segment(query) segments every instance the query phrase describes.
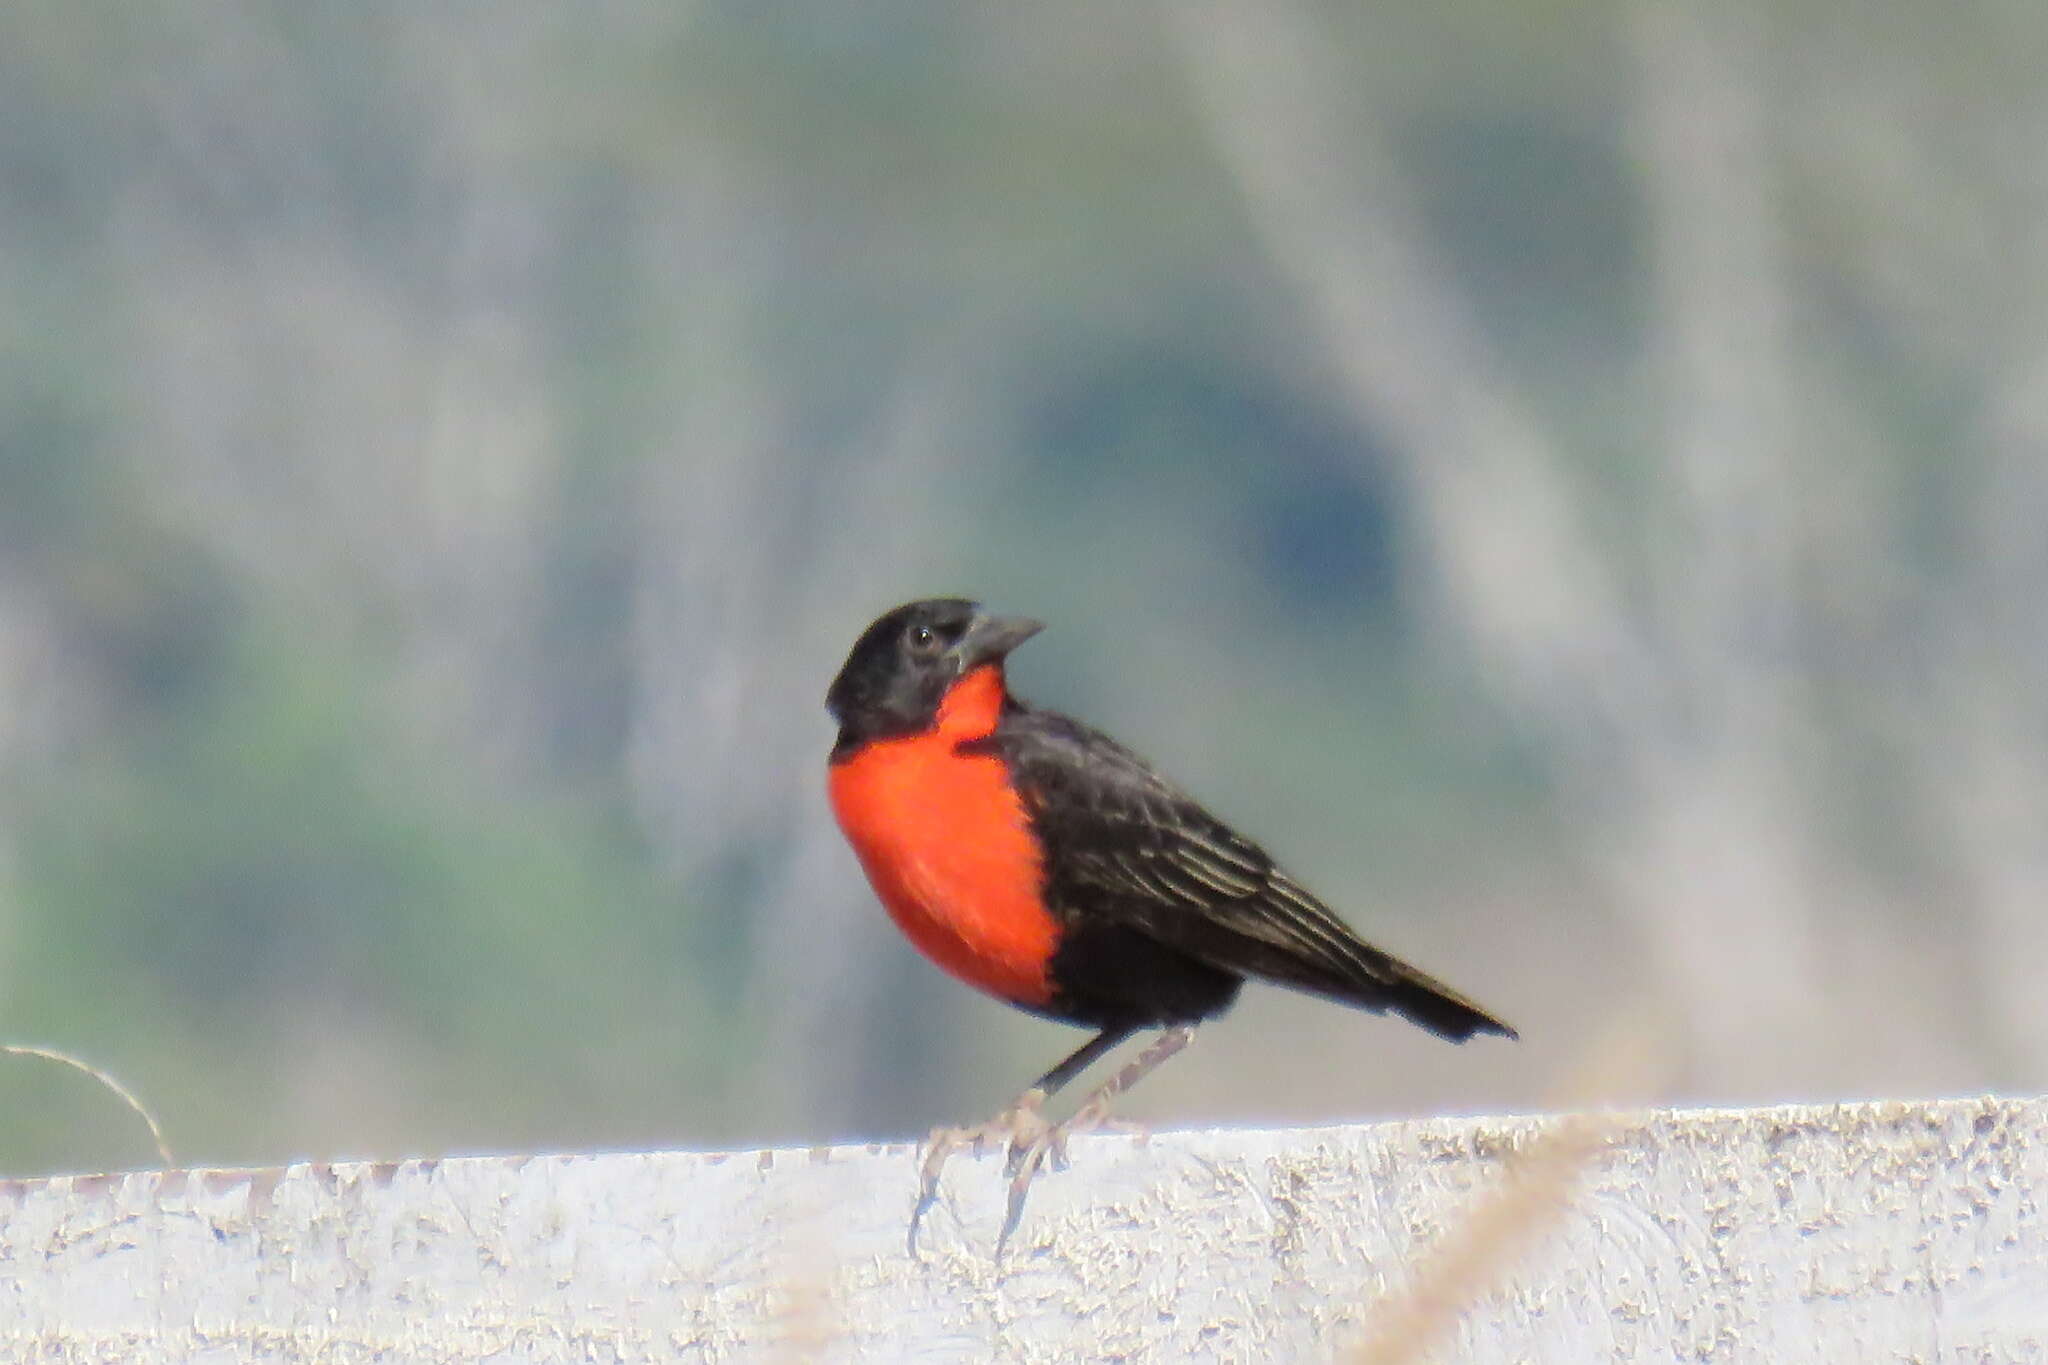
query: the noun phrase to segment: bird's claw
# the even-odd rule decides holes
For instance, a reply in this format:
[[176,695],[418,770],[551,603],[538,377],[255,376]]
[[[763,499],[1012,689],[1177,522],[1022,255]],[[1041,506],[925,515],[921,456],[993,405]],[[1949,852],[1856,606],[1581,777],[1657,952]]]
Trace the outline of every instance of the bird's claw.
[[1098,1096],[1061,1123],[1047,1124],[1027,1141],[1012,1141],[1004,1173],[1011,1179],[1005,1219],[997,1240],[996,1254],[999,1258],[1020,1223],[1031,1182],[1042,1169],[1063,1170],[1069,1166],[1068,1141],[1075,1136],[1104,1130],[1144,1135],[1143,1125],[1109,1116],[1110,1096]]
[[[1193,1037],[1190,1025],[1176,1025],[1097,1089],[1064,1121],[1053,1125],[1044,1119],[1042,1109],[1048,1095],[1043,1087],[1034,1087],[995,1119],[976,1130],[940,1129],[933,1133],[923,1167],[922,1185],[909,1230],[910,1254],[916,1255],[916,1232],[924,1214],[936,1200],[940,1173],[947,1158],[961,1146],[973,1145],[976,1149],[991,1136],[1009,1136],[1004,1174],[1011,1180],[1006,1215],[996,1246],[998,1260],[1019,1223],[1031,1182],[1049,1160],[1057,1170],[1067,1164],[1067,1143],[1073,1135],[1106,1128],[1142,1133],[1144,1129],[1109,1117],[1111,1103],[1162,1062],[1184,1048]],[[1093,1045],[1075,1057],[1086,1059],[1097,1048]]]
[[1045,1090],[1034,1087],[989,1121],[974,1127],[939,1127],[927,1137],[920,1175],[920,1188],[907,1235],[908,1250],[914,1258],[917,1253],[917,1234],[923,1217],[938,1200],[943,1167],[959,1150],[968,1149],[978,1156],[991,1141],[1003,1140],[1007,1145],[1006,1169],[1014,1169],[1022,1153],[1059,1127],[1044,1119]]

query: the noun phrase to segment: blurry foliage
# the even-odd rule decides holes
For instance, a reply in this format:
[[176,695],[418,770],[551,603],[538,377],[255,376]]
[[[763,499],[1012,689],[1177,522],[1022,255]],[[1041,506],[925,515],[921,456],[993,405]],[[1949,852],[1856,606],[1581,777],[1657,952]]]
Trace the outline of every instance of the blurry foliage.
[[[1344,399],[1343,367],[1274,263],[1168,25],[1146,10],[632,3],[425,10],[391,1],[183,12],[39,3],[8,21],[0,68],[0,1038],[62,1045],[118,1072],[162,1113],[181,1156],[213,1160],[902,1133],[998,1101],[1063,1041],[959,992],[895,945],[826,823],[816,773],[830,736],[817,702],[847,640],[879,608],[921,592],[970,590],[1055,624],[1016,664],[1021,691],[1104,723],[1270,842],[1336,901],[1515,1019],[1538,1050],[1632,957],[1592,888],[1636,797],[1529,717],[1574,696],[1527,697],[1447,619],[1420,454],[1409,431]],[[1918,236],[1869,208],[1884,156],[1838,168],[1819,129],[1860,128],[1871,94],[1819,6],[1741,10],[1761,28],[1786,132],[1768,158],[1798,289],[1793,325],[1813,447],[1795,661],[1832,725],[1809,743],[1838,797],[1819,831],[1899,897],[1945,884],[1913,769],[1941,747],[1900,719],[1914,658],[1967,610],[2002,381],[1968,340],[2000,298],[1970,263],[2022,221],[1997,159],[1924,157],[1957,182],[1902,201]],[[1422,233],[1559,456],[1554,476],[1633,607],[1691,573],[1659,448],[1659,261],[1630,5],[1310,7],[1359,108],[1327,176],[1369,175],[1371,145],[1394,150]],[[1998,122],[2032,16],[1937,24],[1899,6],[1862,40],[1959,142]],[[1449,1092],[1440,1055],[1394,1040],[1389,1062],[1341,1066],[1257,1102],[1299,1110],[1526,1102],[1541,1091],[1540,1064],[1459,1054],[1488,1084]],[[86,1085],[0,1070],[0,1172],[134,1160]],[[1948,1052],[1913,1073],[1973,1084],[2020,1074]],[[1866,533],[1865,578],[1837,583],[1823,550]],[[1480,401],[1465,374],[1443,374],[1440,408]],[[1917,962],[1926,917],[1903,913],[1899,957]],[[1274,1050],[1313,1061],[1326,1039],[1296,1030]]]
[[[629,1059],[633,1071],[702,1097],[716,1060],[678,1049],[707,1020],[701,993],[676,987],[674,963],[715,970],[719,954],[694,941],[617,807],[571,801],[509,800],[410,752],[378,723],[376,670],[283,622],[253,620],[223,639],[206,688],[103,751],[78,756],[45,782],[21,823],[17,950],[35,970],[17,972],[3,1017],[11,1032],[65,1037],[171,1083],[154,1087],[171,1128],[214,1158],[260,1160],[291,1138],[266,1108],[309,1086],[368,1087],[368,1111],[349,1115],[364,1133],[407,1132],[407,1140],[494,1146],[531,1125],[526,1098],[540,1082],[559,1097],[577,1094],[591,1060],[611,1054],[630,1033],[651,1053]],[[292,1035],[295,1022],[313,1030],[367,1026],[408,1039],[432,1068],[403,1099],[367,1077],[300,1072],[321,1041]],[[209,1113],[182,1088],[240,1050],[231,1090],[239,1097],[233,1113]],[[600,1141],[604,1126],[557,1116],[550,1130]],[[280,1055],[248,1041],[281,1029],[296,1047]],[[31,1150],[60,1163],[65,1151],[47,1131]]]

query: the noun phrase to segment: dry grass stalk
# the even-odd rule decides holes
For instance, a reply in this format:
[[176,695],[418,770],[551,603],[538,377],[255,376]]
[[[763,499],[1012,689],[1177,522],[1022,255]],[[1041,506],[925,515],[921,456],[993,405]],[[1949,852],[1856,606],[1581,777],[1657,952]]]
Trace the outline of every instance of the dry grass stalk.
[[0,1053],[39,1059],[62,1064],[83,1073],[111,1092],[141,1118],[148,1128],[164,1167],[168,1169],[176,1164],[159,1122],[147,1106],[121,1082],[106,1072],[78,1058],[59,1051],[21,1044],[0,1044]]
[[[1507,1160],[1500,1180],[1477,1196],[1403,1285],[1374,1307],[1368,1317],[1366,1337],[1350,1358],[1357,1365],[1400,1365],[1425,1359],[1431,1349],[1455,1330],[1462,1312],[1497,1287],[1521,1252],[1566,1214],[1579,1181],[1624,1127],[1624,1115],[1607,1110],[1564,1114]],[[1669,1050],[1659,1033],[1641,1024],[1651,1010],[1625,1011],[1605,1042],[1592,1049],[1577,1081],[1564,1092],[1581,1108],[1592,1098],[1644,1094],[1668,1069]]]

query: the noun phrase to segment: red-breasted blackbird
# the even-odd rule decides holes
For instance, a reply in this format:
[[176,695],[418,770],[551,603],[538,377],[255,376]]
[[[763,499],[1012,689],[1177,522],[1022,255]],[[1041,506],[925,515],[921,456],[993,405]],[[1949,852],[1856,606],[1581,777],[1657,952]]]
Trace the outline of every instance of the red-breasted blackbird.
[[[999,1246],[1016,1227],[1030,1179],[1047,1157],[1063,1155],[1065,1135],[1102,1122],[1111,1098],[1186,1044],[1196,1023],[1225,1011],[1248,976],[1374,1012],[1391,1011],[1452,1042],[1483,1032],[1515,1037],[1514,1030],[1444,984],[1366,943],[1256,844],[1222,823],[1122,745],[1074,719],[1024,704],[1007,692],[1002,665],[1009,652],[1042,629],[1036,620],[989,615],[967,599],[941,598],[908,603],[881,616],[860,636],[825,699],[840,728],[830,759],[829,790],[835,814],[889,915],[920,951],[958,979],[1032,1013],[1095,1030],[1093,1038],[1051,1069],[990,1125],[933,1134],[909,1238],[934,1198],[942,1163],[958,1147],[996,1134],[1010,1138],[1011,1201]],[[1066,1124],[1049,1125],[1040,1114],[1046,1099],[1131,1034],[1155,1026],[1167,1032],[1092,1095]]]

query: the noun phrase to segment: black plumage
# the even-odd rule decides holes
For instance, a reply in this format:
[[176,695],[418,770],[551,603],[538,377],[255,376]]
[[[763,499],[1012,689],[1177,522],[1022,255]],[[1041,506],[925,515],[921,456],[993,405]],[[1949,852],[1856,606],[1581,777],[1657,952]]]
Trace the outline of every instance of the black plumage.
[[1011,700],[993,732],[962,749],[1002,757],[1045,854],[1043,900],[1064,926],[1051,974],[1058,991],[1046,1013],[1102,1029],[1191,1023],[1227,1009],[1247,976],[1374,1012],[1391,1011],[1446,1039],[1461,1041],[1483,1031],[1514,1037],[1515,1031],[1442,983],[1369,945],[1253,842],[1228,827],[1122,745],[1078,720]]

